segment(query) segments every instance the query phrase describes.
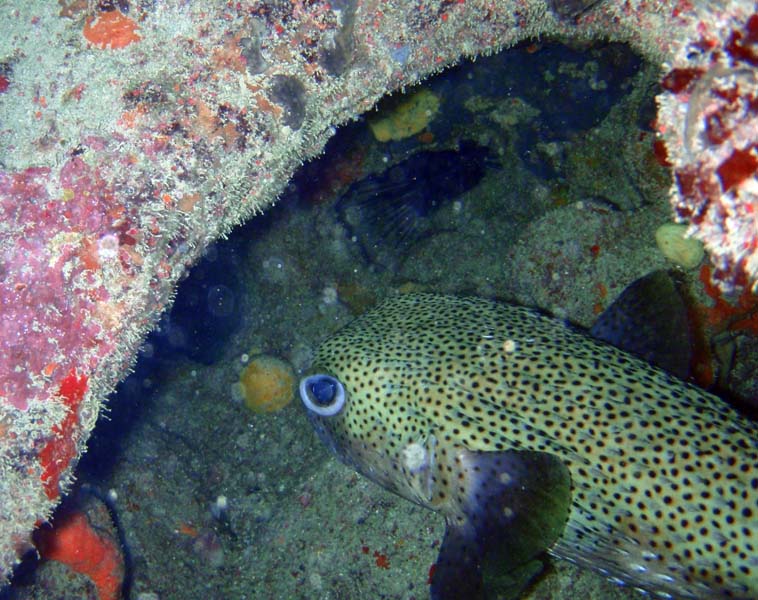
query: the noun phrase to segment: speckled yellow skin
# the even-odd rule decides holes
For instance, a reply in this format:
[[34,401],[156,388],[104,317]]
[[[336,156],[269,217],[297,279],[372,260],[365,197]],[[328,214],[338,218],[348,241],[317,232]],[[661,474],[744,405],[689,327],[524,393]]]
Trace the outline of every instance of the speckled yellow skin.
[[598,570],[628,584],[678,598],[758,598],[758,427],[715,397],[617,349],[572,330],[560,322],[527,309],[482,300],[424,294],[398,297],[365,314],[319,347],[313,369],[338,377],[348,393],[345,409],[334,417],[311,417],[322,436],[347,463],[398,494],[454,518],[457,498],[466,491],[457,488],[461,449],[492,451],[524,449],[554,453],[569,467],[572,481],[572,505],[565,531],[550,552]]

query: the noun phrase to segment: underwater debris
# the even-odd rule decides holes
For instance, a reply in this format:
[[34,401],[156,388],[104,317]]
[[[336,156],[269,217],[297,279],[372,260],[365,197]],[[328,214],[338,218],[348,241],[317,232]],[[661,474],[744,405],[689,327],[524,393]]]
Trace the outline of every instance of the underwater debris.
[[422,239],[436,233],[429,219],[443,205],[475,187],[485,175],[486,167],[492,163],[488,148],[469,141],[462,141],[458,150],[422,151],[378,174],[367,177],[353,184],[337,202],[336,209],[340,220],[358,244],[366,262],[387,268],[396,266],[411,247]]

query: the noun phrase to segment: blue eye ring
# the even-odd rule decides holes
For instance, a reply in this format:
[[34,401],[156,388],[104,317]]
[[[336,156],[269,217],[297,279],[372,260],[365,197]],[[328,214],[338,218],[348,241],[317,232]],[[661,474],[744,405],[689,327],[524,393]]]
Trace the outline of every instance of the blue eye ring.
[[308,410],[320,416],[328,417],[333,416],[341,412],[345,405],[346,399],[346,393],[343,384],[336,378],[327,374],[315,374],[304,378],[300,381],[299,392],[302,402]]

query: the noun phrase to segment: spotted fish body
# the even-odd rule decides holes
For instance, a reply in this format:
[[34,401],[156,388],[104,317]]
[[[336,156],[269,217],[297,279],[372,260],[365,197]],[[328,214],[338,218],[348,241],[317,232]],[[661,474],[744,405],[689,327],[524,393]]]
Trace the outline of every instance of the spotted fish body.
[[[347,463],[395,493],[445,515],[448,527],[445,545],[471,549],[467,531],[478,534],[502,526],[497,539],[520,530],[504,518],[537,519],[531,526],[552,554],[598,570],[615,580],[670,598],[758,598],[758,427],[718,399],[631,355],[532,310],[478,299],[423,294],[399,296],[368,312],[321,345],[316,354],[313,369],[329,379],[304,378],[300,394],[327,405],[336,384],[344,394],[344,406],[332,414],[308,401],[309,415],[322,439]],[[566,487],[565,517],[540,522],[540,511],[561,513],[562,485]],[[525,496],[511,502],[502,485],[516,483],[511,492]],[[433,581],[432,597],[449,598],[457,594],[436,591]],[[476,502],[497,505],[479,513]],[[561,467],[570,475],[570,488],[562,478]],[[505,555],[519,554],[518,541]],[[482,556],[468,561],[475,570]]]

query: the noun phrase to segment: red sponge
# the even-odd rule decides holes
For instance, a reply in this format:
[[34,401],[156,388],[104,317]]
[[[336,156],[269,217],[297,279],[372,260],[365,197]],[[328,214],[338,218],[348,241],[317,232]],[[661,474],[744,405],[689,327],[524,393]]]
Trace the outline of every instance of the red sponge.
[[119,600],[125,569],[124,558],[117,541],[106,532],[94,527],[86,515],[81,512],[68,512],[57,516],[52,527],[43,527],[35,532],[35,542],[42,557],[49,560],[55,560],[67,565],[73,570],[90,578],[97,587],[100,600]]

